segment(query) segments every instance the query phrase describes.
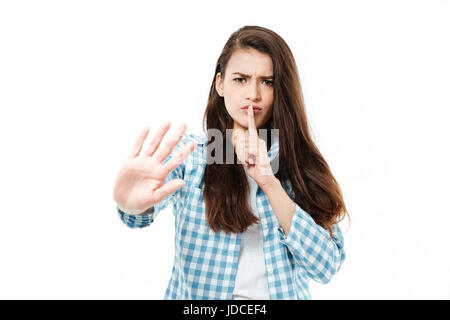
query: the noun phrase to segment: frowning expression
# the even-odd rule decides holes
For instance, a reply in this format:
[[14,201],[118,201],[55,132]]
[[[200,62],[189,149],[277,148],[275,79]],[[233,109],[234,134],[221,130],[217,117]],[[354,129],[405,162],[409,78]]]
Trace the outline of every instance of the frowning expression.
[[216,76],[216,89],[219,95],[224,97],[224,101],[227,111],[234,121],[234,125],[233,129],[240,129],[247,130],[248,123],[246,106],[253,105],[256,127],[258,128],[265,124],[270,118],[272,114],[273,96],[273,66],[271,57],[254,49],[239,49],[232,54],[227,64],[224,78],[222,78],[220,71]]

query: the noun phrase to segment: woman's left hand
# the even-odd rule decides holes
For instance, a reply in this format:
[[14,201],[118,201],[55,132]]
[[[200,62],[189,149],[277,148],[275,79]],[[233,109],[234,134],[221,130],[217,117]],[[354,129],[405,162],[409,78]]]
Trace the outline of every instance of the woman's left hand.
[[253,111],[253,107],[249,105],[248,112],[248,131],[244,133],[244,131],[233,133],[232,142],[236,152],[239,161],[243,163],[246,172],[261,188],[271,182],[272,182],[275,177],[272,170],[265,141],[259,137],[256,126]]

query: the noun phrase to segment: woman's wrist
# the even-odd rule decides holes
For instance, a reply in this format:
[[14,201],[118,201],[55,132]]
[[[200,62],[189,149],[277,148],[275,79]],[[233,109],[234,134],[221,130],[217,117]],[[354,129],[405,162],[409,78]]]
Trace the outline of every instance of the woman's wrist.
[[154,213],[154,206],[152,206],[144,211],[141,210],[131,209],[121,206],[122,205],[117,204],[117,208],[121,211],[127,214],[134,215],[150,214]]
[[281,184],[279,180],[277,179],[275,175],[273,175],[270,179],[266,180],[268,181],[266,182],[260,186],[262,190],[266,193],[276,188]]

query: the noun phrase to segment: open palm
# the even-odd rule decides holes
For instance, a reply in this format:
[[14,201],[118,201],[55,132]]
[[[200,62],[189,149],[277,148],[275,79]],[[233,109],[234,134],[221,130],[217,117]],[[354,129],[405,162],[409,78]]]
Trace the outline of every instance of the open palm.
[[139,214],[158,203],[184,185],[184,181],[180,179],[175,179],[163,184],[169,173],[184,161],[194,149],[196,145],[196,141],[191,141],[184,146],[180,151],[164,164],[163,163],[182,138],[187,127],[184,123],[178,127],[173,135],[164,145],[160,146],[162,140],[170,127],[170,121],[161,126],[149,145],[145,153],[141,154],[142,147],[149,132],[148,128],[143,129],[137,139],[129,156],[123,163],[117,176],[114,187],[113,193],[113,197],[120,209],[125,212],[131,214]]

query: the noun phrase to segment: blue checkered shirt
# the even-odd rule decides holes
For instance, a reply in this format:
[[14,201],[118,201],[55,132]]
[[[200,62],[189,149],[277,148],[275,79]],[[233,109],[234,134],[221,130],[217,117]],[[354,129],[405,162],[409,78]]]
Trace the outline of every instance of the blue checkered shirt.
[[[175,257],[174,264],[164,299],[204,300],[213,299],[231,300],[237,268],[242,234],[221,231],[216,234],[211,230],[205,217],[205,206],[203,196],[203,189],[200,185],[206,165],[206,136],[186,133],[169,156],[164,160],[164,164],[187,143],[192,140],[197,141],[197,148],[175,169],[167,177],[166,182],[179,178],[185,180],[185,185],[157,204],[147,213],[135,215],[125,213],[117,208],[121,220],[130,228],[142,228],[150,225],[161,211],[171,202],[175,219]],[[343,235],[338,224],[333,224],[333,236],[330,240],[328,230],[316,224],[309,214],[297,204],[287,238],[272,209],[269,201],[262,189],[258,187],[256,198],[257,214],[260,219],[263,236],[263,248],[270,299],[311,299],[308,282],[310,277],[320,283],[327,283],[339,270],[345,258]],[[272,162],[279,151],[279,143],[275,141],[268,152],[269,157]],[[291,182],[287,180],[280,182],[288,195],[294,199]]]

